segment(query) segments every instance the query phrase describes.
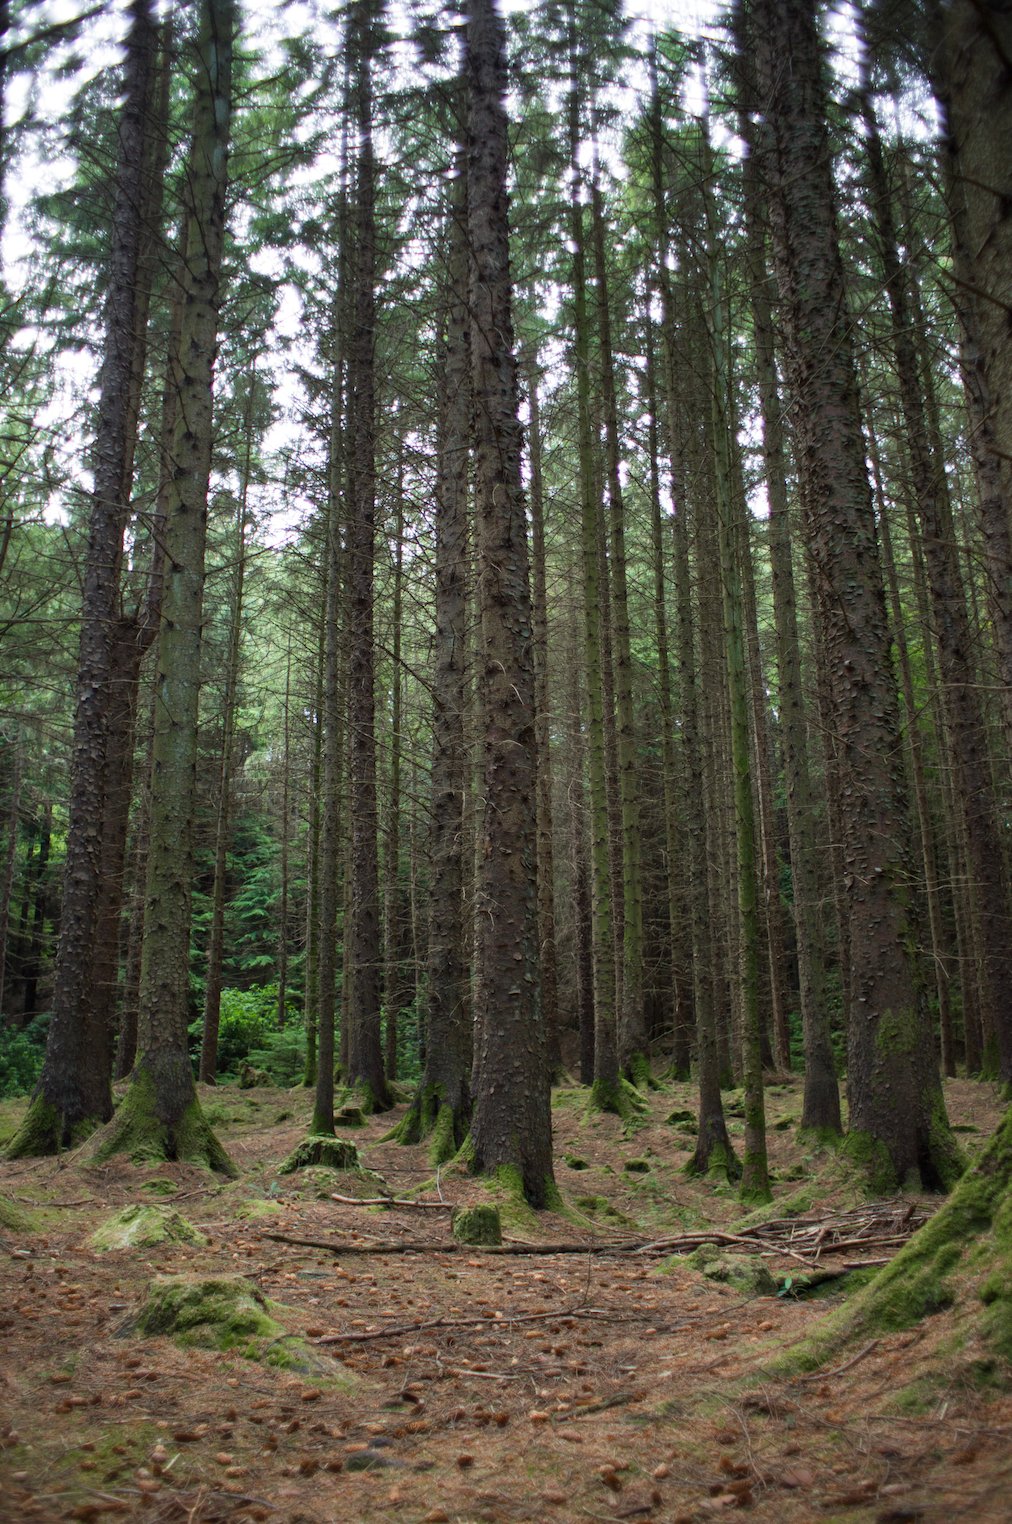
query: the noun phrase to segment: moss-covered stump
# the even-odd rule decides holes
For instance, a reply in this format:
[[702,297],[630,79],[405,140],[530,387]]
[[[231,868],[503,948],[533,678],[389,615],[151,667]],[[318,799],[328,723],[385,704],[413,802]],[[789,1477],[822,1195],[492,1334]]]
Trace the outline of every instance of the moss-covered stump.
[[135,1204],[106,1219],[90,1237],[89,1243],[96,1251],[101,1252],[152,1246],[164,1243],[206,1244],[206,1238],[179,1213],[170,1207]]
[[143,1338],[166,1336],[183,1345],[234,1353],[242,1357],[312,1377],[318,1381],[345,1386],[354,1384],[355,1376],[335,1361],[317,1355],[303,1340],[288,1333],[272,1314],[272,1306],[254,1283],[242,1277],[225,1275],[216,1277],[178,1276],[158,1277],[149,1284],[147,1297],[134,1323],[133,1331]]
[[273,1083],[271,1075],[266,1071],[258,1068],[248,1063],[243,1063],[239,1070],[238,1077],[238,1088],[245,1089],[270,1087]]
[[933,1313],[955,1305],[959,1309],[960,1340],[965,1346],[972,1338],[1003,1365],[1002,1383],[1012,1384],[1012,1114],[1010,1109],[977,1163],[963,1177],[946,1203],[907,1243],[887,1266],[842,1309],[830,1315],[815,1335],[785,1359],[782,1369],[810,1369],[837,1355],[843,1348],[881,1333],[906,1329]]
[[355,1145],[346,1141],[322,1135],[312,1135],[302,1141],[278,1168],[279,1175],[291,1174],[310,1167],[320,1165],[337,1170],[356,1169],[359,1165],[359,1155]]
[[347,1104],[340,1107],[337,1111],[334,1118],[335,1126],[350,1128],[359,1128],[365,1126],[366,1119],[361,1105]]
[[462,1244],[484,1246],[496,1246],[502,1243],[501,1220],[498,1208],[490,1205],[478,1205],[470,1208],[461,1207],[454,1209],[451,1220],[451,1229],[454,1239]]

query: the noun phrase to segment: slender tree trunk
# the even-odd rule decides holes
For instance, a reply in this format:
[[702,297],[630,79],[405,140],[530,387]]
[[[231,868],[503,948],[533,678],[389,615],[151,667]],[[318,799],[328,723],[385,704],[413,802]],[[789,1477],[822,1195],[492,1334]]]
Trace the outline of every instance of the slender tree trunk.
[[471,1122],[473,1042],[468,995],[467,934],[465,924],[465,837],[463,821],[466,778],[465,713],[467,702],[467,667],[468,487],[472,412],[468,299],[467,180],[464,153],[459,154],[447,229],[449,285],[439,380],[439,427],[436,468],[435,560],[436,637],[435,650],[427,981],[424,1071],[416,1098],[400,1130],[404,1142],[414,1142],[436,1129],[431,1152],[437,1162],[450,1156],[464,1140]]
[[477,886],[478,982],[475,994],[476,1090],[471,1136],[474,1169],[503,1172],[534,1207],[544,1206],[554,1195],[549,1069],[538,987],[535,823],[530,806],[536,791],[532,617],[525,514],[521,480],[517,385],[513,350],[506,182],[507,148],[505,37],[493,0],[469,0],[466,65],[468,84],[468,226],[471,256],[471,349],[476,445],[476,533],[482,669],[485,803]]
[[381,1033],[382,955],[378,851],[378,812],[376,782],[374,601],[376,467],[375,462],[375,177],[372,138],[372,30],[378,14],[372,0],[357,0],[350,17],[349,51],[353,59],[353,104],[358,142],[352,219],[352,282],[349,309],[346,484],[348,493],[347,558],[349,786],[348,806],[350,837],[348,920],[346,924],[347,1038],[347,1082],[359,1091],[368,1110],[383,1110],[391,1105],[384,1072]]
[[621,878],[614,880],[622,886],[621,1000],[618,1025],[619,1059],[624,1075],[635,1084],[649,1084],[651,1077],[647,1047],[643,958],[643,904],[640,805],[628,598],[625,537],[625,508],[621,483],[619,433],[606,256],[604,212],[596,161],[591,187],[591,207],[604,431],[607,495],[609,509],[610,589],[613,637],[617,770],[621,825]]
[[11,907],[16,867],[21,810],[21,789],[23,769],[23,748],[21,736],[16,734],[13,745],[13,761],[10,803],[7,815],[7,838],[2,880],[0,884],[0,1021],[6,1012],[7,962],[10,937]]
[[[749,697],[742,612],[744,575],[737,552],[745,537],[736,536],[735,516],[748,511],[743,496],[735,495],[731,452],[736,430],[729,361],[730,327],[719,256],[715,244],[710,197],[706,201],[711,220],[709,233],[711,378],[716,476],[717,536],[729,698],[737,874],[737,892],[740,944],[737,971],[740,981],[742,1013],[741,1049],[745,1102],[745,1131],[741,1199],[762,1202],[771,1199],[768,1174],[762,1065],[756,851],[749,727]],[[709,144],[704,145],[709,169]]]
[[593,921],[595,1064],[590,1103],[598,1109],[619,1112],[622,1108],[617,1042],[616,979],[605,730],[605,698],[602,654],[600,568],[599,557],[600,515],[593,470],[593,435],[590,396],[590,327],[587,306],[584,212],[579,198],[580,174],[578,163],[580,110],[575,35],[571,43],[572,79],[569,104],[569,142],[571,165],[571,225],[574,352],[578,413],[578,442],[584,630],[584,658],[587,688],[587,742],[590,806],[590,849]]
[[286,1025],[288,992],[290,892],[291,784],[291,685],[292,641],[290,628],[287,639],[283,712],[282,790],[279,855],[279,878],[278,933],[276,962],[277,986],[276,1024],[279,1030]]
[[679,819],[679,786],[675,736],[675,717],[666,601],[665,542],[662,518],[655,343],[648,305],[646,312],[646,340],[651,518],[651,539],[654,579],[653,591],[655,637],[657,652],[664,805],[667,898],[672,999],[673,1047],[669,1077],[686,1081],[690,1076],[692,1011],[692,940],[685,935],[691,919],[683,864],[684,844]]
[[211,904],[211,919],[208,949],[199,1078],[205,1084],[214,1085],[216,1081],[218,1041],[223,973],[228,849],[231,835],[233,778],[239,681],[241,665],[247,540],[247,500],[252,448],[252,409],[255,381],[254,372],[250,375],[245,426],[245,457],[235,523],[235,566],[229,622],[229,632],[224,686],[222,693],[222,737],[215,825],[215,841]]
[[535,693],[537,753],[537,838],[539,955],[542,1015],[549,1047],[549,1060],[553,1082],[560,1080],[563,1070],[560,1039],[554,903],[555,885],[553,842],[552,767],[550,744],[551,715],[548,667],[548,613],[540,421],[537,364],[534,360],[528,370],[530,491],[533,585]]
[[220,303],[228,145],[231,109],[231,60],[235,18],[232,0],[208,0],[201,12],[193,135],[187,181],[189,214],[183,276],[186,297],[178,371],[180,406],[173,451],[175,470],[165,528],[166,572],[158,645],[157,702],[153,751],[152,810],[138,1030],[138,1058],[127,1095],[99,1146],[100,1157],[118,1151],[199,1160],[227,1174],[234,1169],[203,1117],[194,1084],[187,1046],[194,806],[207,500],[212,448],[212,382]]

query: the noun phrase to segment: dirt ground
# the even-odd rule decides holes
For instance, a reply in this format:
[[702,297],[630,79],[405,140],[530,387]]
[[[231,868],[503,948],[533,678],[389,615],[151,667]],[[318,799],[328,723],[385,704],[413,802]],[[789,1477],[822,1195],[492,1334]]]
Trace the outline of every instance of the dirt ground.
[[[701,1521],[741,1507],[763,1521],[1012,1520],[1012,1401],[1007,1380],[983,1381],[958,1305],[794,1381],[774,1374],[770,1362],[808,1334],[834,1302],[796,1296],[800,1265],[789,1257],[768,1260],[781,1294],[744,1296],[676,1258],[613,1249],[743,1220],[733,1191],[683,1177],[692,1123],[665,1119],[696,1104],[691,1087],[674,1085],[652,1095],[644,1125],[624,1130],[617,1118],[586,1116],[584,1092],[561,1090],[554,1099],[556,1176],[571,1214],[506,1214],[503,1254],[454,1246],[447,1211],[350,1205],[333,1194],[375,1195],[380,1182],[312,1172],[279,1177],[276,1166],[305,1134],[310,1108],[305,1092],[204,1090],[201,1096],[241,1174],[227,1183],[186,1165],[88,1167],[75,1158],[0,1165],[0,1193],[33,1215],[29,1229],[0,1230],[0,1518],[7,1524],[56,1520],[237,1521],[326,1524],[330,1521]],[[138,1335],[134,1320],[153,1276],[243,1274],[262,1287],[292,1343],[294,1369]],[[777,1200],[810,1216],[859,1203],[855,1182],[835,1154],[801,1150],[795,1134],[801,1092],[796,1081],[770,1090],[770,1148]],[[450,1169],[435,1178],[423,1150],[381,1141],[397,1112],[346,1134],[392,1194],[461,1205],[488,1199],[480,1184]],[[209,1243],[97,1253],[87,1238],[110,1213],[136,1202],[174,1206]],[[991,1088],[957,1080],[946,1090],[950,1114],[970,1155],[983,1145],[1002,1109]],[[536,1242],[595,1247],[595,1252],[524,1253]],[[0,1107],[0,1142],[14,1130],[19,1107]],[[340,1246],[337,1253],[284,1240],[314,1239]]]

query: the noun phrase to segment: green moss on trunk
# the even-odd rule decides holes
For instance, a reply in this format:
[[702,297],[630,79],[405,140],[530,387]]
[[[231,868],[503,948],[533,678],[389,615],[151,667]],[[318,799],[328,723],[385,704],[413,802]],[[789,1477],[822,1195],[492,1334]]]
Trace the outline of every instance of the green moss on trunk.
[[159,1114],[157,1093],[153,1081],[144,1069],[138,1067],[116,1115],[95,1138],[91,1154],[96,1162],[102,1162],[119,1153],[125,1153],[136,1162],[174,1160],[204,1165],[216,1172],[235,1179],[238,1172],[205,1118],[196,1092],[177,1120],[165,1120]]
[[81,1144],[100,1124],[101,1118],[84,1119],[69,1127],[65,1117],[39,1093],[33,1100],[17,1132],[4,1151],[4,1157],[10,1160],[33,1157],[47,1157]]

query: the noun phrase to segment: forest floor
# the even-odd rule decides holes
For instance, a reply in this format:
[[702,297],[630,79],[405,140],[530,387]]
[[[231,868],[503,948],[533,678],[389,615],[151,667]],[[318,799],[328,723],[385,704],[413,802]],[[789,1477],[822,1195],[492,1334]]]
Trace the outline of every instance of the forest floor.
[[[970,1349],[952,1337],[958,1306],[872,1342],[806,1377],[778,1375],[773,1363],[823,1320],[844,1282],[827,1281],[824,1299],[798,1295],[807,1267],[788,1255],[766,1258],[778,1286],[754,1295],[708,1277],[695,1259],[618,1248],[742,1224],[744,1212],[732,1189],[683,1175],[694,1142],[687,1118],[696,1101],[689,1085],[651,1093],[648,1116],[626,1130],[615,1117],[587,1116],[585,1091],[559,1090],[554,1099],[556,1173],[568,1214],[504,1213],[505,1253],[462,1248],[451,1239],[449,1210],[350,1205],[333,1195],[376,1196],[379,1182],[365,1175],[276,1171],[307,1128],[311,1101],[305,1091],[202,1089],[203,1102],[241,1174],[227,1183],[185,1164],[86,1166],[79,1158],[0,1164],[0,1191],[28,1220],[0,1231],[0,1517],[4,1522],[131,1519],[186,1524],[247,1520],[316,1524],[361,1521],[701,1521],[746,1507],[756,1520],[1005,1521],[1012,1518],[1012,1395],[1000,1372],[985,1384]],[[282,1328],[286,1365],[139,1335],[134,1320],[154,1276],[242,1274],[258,1284]],[[855,1179],[837,1155],[799,1144],[800,1083],[773,1085],[768,1101],[776,1216],[818,1219],[862,1205]],[[449,1168],[435,1179],[424,1150],[382,1141],[398,1111],[345,1134],[394,1196],[467,1204],[489,1199],[483,1185]],[[175,1207],[207,1240],[98,1253],[88,1237],[111,1214],[138,1202]],[[971,1158],[984,1145],[1003,1109],[992,1087],[956,1080],[946,1086],[949,1113]],[[874,1246],[826,1253],[828,1268],[896,1252]],[[0,1106],[0,1144],[14,1130],[21,1103]],[[570,1252],[529,1253],[535,1243],[572,1245]],[[333,1243],[339,1252],[297,1244],[294,1238]]]

